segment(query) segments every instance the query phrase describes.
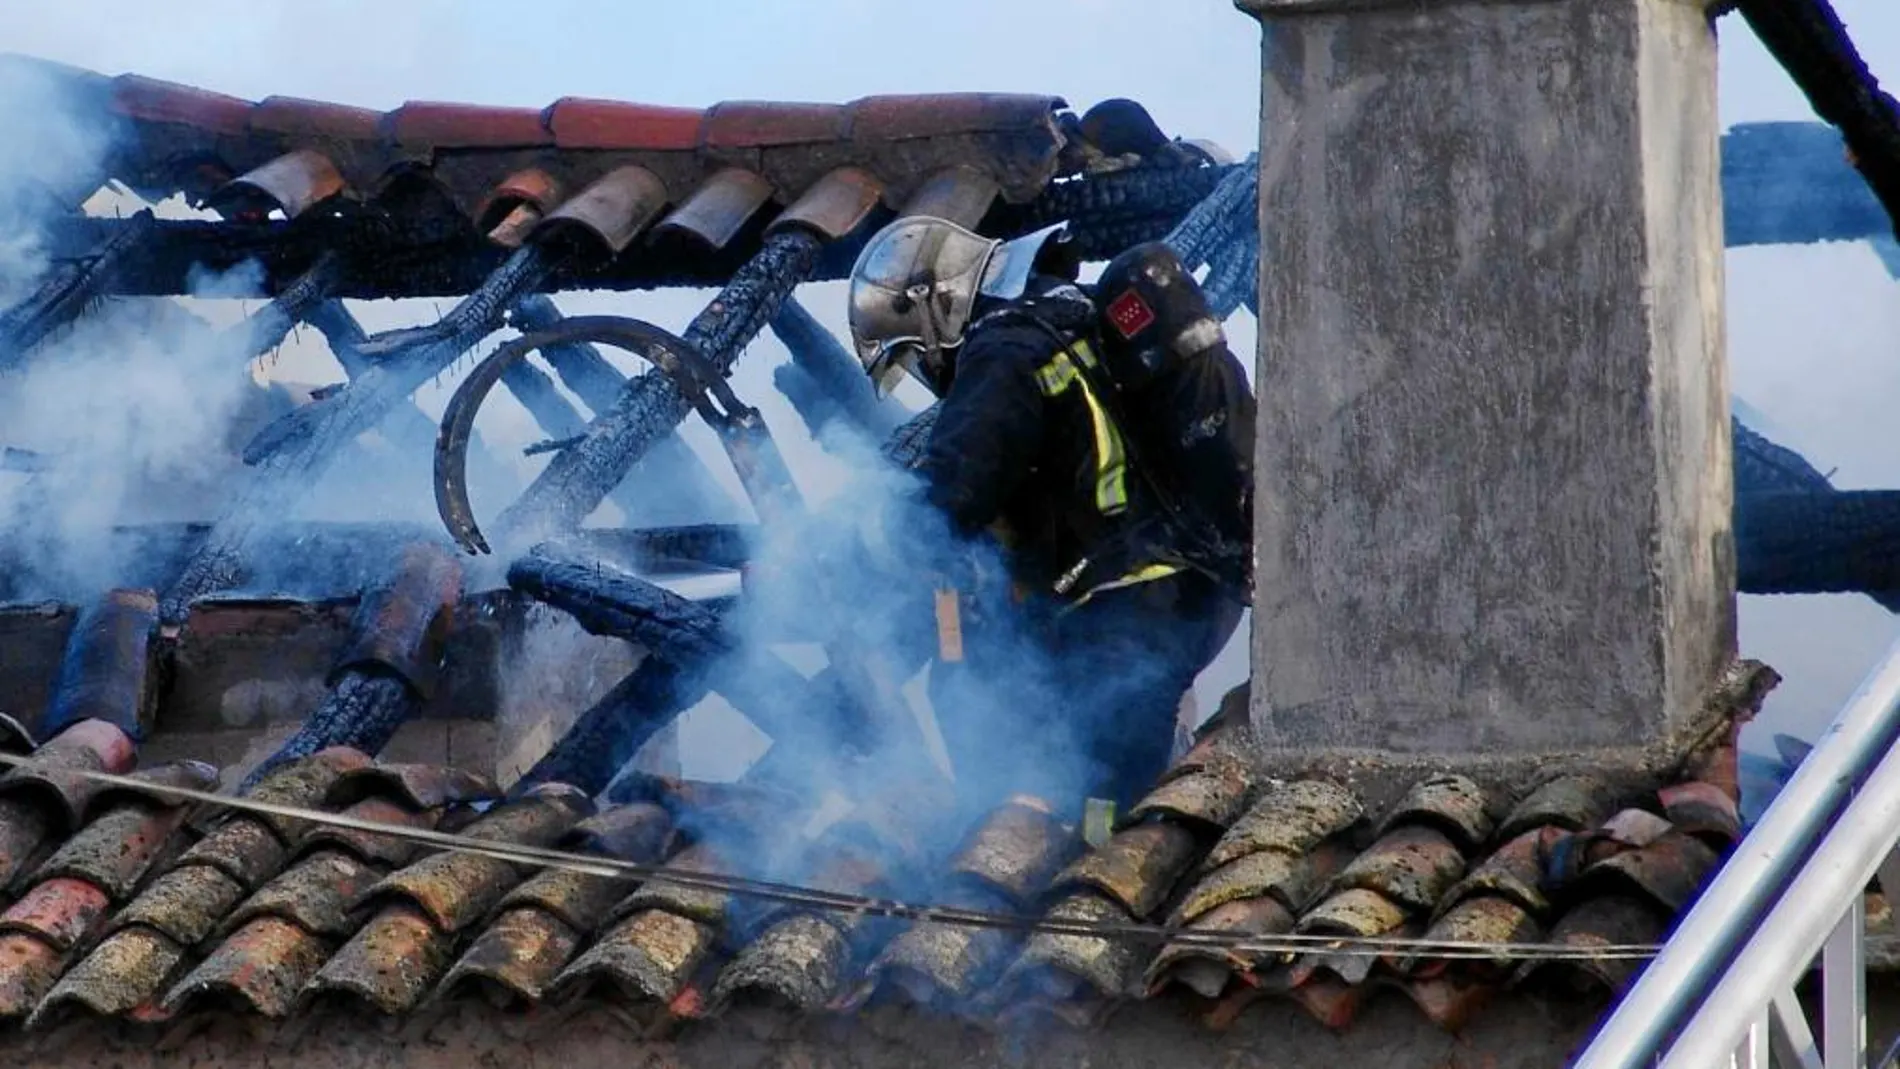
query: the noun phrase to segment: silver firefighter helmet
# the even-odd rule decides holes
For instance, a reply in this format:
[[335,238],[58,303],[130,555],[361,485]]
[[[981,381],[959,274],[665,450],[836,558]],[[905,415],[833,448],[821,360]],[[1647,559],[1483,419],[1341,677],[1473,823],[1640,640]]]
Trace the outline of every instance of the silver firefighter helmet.
[[1007,242],[986,238],[947,220],[928,216],[911,216],[894,221],[870,239],[853,268],[849,284],[848,317],[856,353],[880,393],[888,393],[907,372],[939,396],[947,383],[950,354],[962,343],[979,296],[1012,299],[1025,293],[1038,253],[1060,229],[1059,224]]

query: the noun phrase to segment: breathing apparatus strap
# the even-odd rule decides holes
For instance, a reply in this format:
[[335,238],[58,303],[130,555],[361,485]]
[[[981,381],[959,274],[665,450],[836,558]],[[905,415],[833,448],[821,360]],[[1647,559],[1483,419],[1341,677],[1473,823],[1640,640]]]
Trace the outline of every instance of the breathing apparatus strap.
[[[1168,518],[1175,537],[1193,543],[1207,542],[1210,523],[1188,513],[1170,487],[1164,486],[1153,465],[1146,463],[1137,444],[1124,429],[1130,426],[1119,405],[1117,392],[1101,380],[1100,365],[1077,350],[1075,340],[1031,309],[1018,304],[992,314],[998,317],[1012,316],[1022,318],[1053,339],[1096,402],[1103,409],[1119,440],[1125,466],[1131,466]],[[1175,547],[1179,562],[1153,562],[1086,590],[1078,606],[1096,592],[1175,574],[1183,567],[1191,568],[1224,585],[1245,591],[1249,584],[1244,576],[1234,574],[1196,553]],[[1086,557],[1059,580],[1056,593],[1066,595],[1087,571],[1090,563]],[[1216,551],[1207,555],[1219,562],[1224,555]],[[1217,547],[1225,541],[1216,536],[1212,540]]]

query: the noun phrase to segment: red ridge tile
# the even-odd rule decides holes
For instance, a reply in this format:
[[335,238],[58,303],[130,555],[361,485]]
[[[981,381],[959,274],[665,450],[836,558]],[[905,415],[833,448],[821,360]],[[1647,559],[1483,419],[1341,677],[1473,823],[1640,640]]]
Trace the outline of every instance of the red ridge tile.
[[851,135],[854,140],[897,140],[956,134],[1028,128],[1047,120],[1051,112],[1065,104],[1059,97],[1030,95],[970,93],[871,96],[848,105],[851,116]]
[[364,108],[286,96],[270,96],[259,102],[250,113],[251,130],[284,134],[294,137],[328,138],[356,142],[375,142],[380,140],[381,113]]
[[554,143],[562,149],[690,150],[698,147],[705,113],[697,109],[635,104],[608,100],[568,97],[554,102],[543,114],[543,122],[553,136]]
[[408,102],[382,117],[382,135],[399,145],[452,148],[487,148],[540,146],[553,143],[553,137],[543,120],[543,112],[532,108],[493,107],[437,102]]
[[706,113],[703,131],[704,147],[719,149],[752,148],[843,141],[848,134],[850,115],[847,107],[834,104],[733,101],[717,104]]
[[113,80],[113,106],[115,110],[135,120],[186,125],[214,134],[241,135],[248,131],[253,104],[242,99],[174,83],[127,74]]

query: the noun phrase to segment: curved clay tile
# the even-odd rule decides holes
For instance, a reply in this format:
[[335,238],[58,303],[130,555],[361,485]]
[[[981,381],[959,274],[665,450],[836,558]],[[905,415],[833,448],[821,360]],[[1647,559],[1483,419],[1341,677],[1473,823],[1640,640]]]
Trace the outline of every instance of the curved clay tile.
[[35,935],[16,932],[0,934],[0,1020],[25,1017],[34,1009],[55,983],[65,962],[65,954]]
[[1198,879],[1175,908],[1171,918],[1174,923],[1189,922],[1223,904],[1263,896],[1272,896],[1288,909],[1296,912],[1306,904],[1341,866],[1348,852],[1342,844],[1328,844],[1302,855],[1289,854],[1274,850],[1263,850],[1239,858]]
[[490,148],[535,147],[553,144],[555,139],[544,123],[542,109],[511,107],[492,107],[455,103],[415,101],[406,103],[383,116],[379,132],[385,138],[399,147],[437,148]]
[[1159,908],[1180,877],[1192,866],[1199,844],[1196,835],[1186,827],[1169,821],[1153,821],[1116,832],[1106,843],[1069,865],[1053,882],[1057,892],[1087,887],[1113,898],[1134,917],[1145,918]]
[[747,222],[771,200],[774,190],[771,182],[755,172],[741,167],[728,167],[716,173],[703,182],[657,225],[656,232],[685,234],[714,249],[724,248],[737,236]]
[[[1494,895],[1481,895],[1466,899],[1445,913],[1426,930],[1425,940],[1481,943],[1497,945],[1540,942],[1544,937],[1544,930],[1533,915],[1512,899]],[[1433,960],[1429,951],[1407,960],[1406,969],[1418,975],[1432,976],[1444,973],[1448,966],[1465,967],[1471,963],[1464,961]],[[1494,971],[1505,963],[1501,957],[1492,967]]]
[[1567,895],[1578,897],[1603,894],[1618,886],[1648,896],[1673,915],[1686,911],[1720,860],[1709,846],[1698,838],[1680,830],[1671,830],[1643,846],[1589,865],[1575,882],[1564,889]]
[[1666,818],[1679,829],[1698,837],[1713,849],[1724,850],[1739,840],[1742,834],[1741,819],[1737,800],[1718,785],[1702,781],[1689,781],[1661,789],[1658,796],[1663,805]]
[[285,96],[269,96],[249,110],[249,127],[252,131],[278,134],[291,138],[370,143],[380,140],[383,115],[371,109]]
[[704,113],[697,109],[638,104],[609,100],[569,97],[554,102],[543,113],[543,122],[558,147],[566,149],[691,150],[698,146]]
[[1552,908],[1542,886],[1542,862],[1549,849],[1566,834],[1561,828],[1548,826],[1523,832],[1497,849],[1440,898],[1433,917],[1441,917],[1467,899],[1481,895],[1506,898],[1537,917],[1548,919],[1552,914]]
[[427,915],[409,905],[397,904],[383,909],[315,973],[306,990],[305,997],[339,993],[360,998],[388,1015],[400,1014],[416,1007],[448,968],[453,936],[436,926]]
[[656,908],[635,913],[610,927],[601,937],[558,975],[549,993],[557,999],[605,984],[634,999],[669,1003],[683,992],[692,975],[707,958],[717,941],[718,928]]
[[619,254],[659,215],[667,202],[668,194],[665,183],[645,167],[629,165],[618,168],[595,180],[547,213],[536,228],[536,232],[564,225],[577,226],[600,242],[608,252]]
[[1382,821],[1377,831],[1381,836],[1393,829],[1409,824],[1422,824],[1434,827],[1452,838],[1462,852],[1471,853],[1482,848],[1492,832],[1493,823],[1487,812],[1488,799],[1483,789],[1469,777],[1453,774],[1442,774],[1417,782]]
[[[522,871],[514,863],[472,852],[446,851],[429,855],[389,875],[364,892],[357,904],[405,899],[447,932],[457,932],[485,916],[506,892],[522,880]],[[460,832],[465,837],[520,846],[550,847],[592,808],[582,795],[546,792],[495,807]]]
[[[1566,913],[1551,930],[1549,941],[1560,946],[1582,949],[1659,943],[1672,918],[1648,899],[1623,895],[1606,895],[1585,900]],[[1589,957],[1526,962],[1514,975],[1512,983],[1524,983],[1535,977],[1569,988],[1620,993],[1644,962],[1638,958]]]
[[110,907],[110,898],[102,888],[84,879],[56,877],[39,882],[0,916],[0,934],[30,934],[62,955],[69,953],[86,941],[103,922]]
[[1377,891],[1353,887],[1332,895],[1301,917],[1295,929],[1299,934],[1340,935],[1369,938],[1397,930],[1406,923],[1406,913],[1401,906]]
[[[349,747],[331,747],[309,756],[279,766],[260,779],[245,795],[250,799],[293,808],[308,808],[319,805],[332,785],[346,772],[370,765],[374,760],[368,755]],[[244,817],[265,822],[283,843],[294,848],[310,829],[308,822],[268,813]]]
[[1341,786],[1322,780],[1299,780],[1279,785],[1263,793],[1225,832],[1201,862],[1202,870],[1211,870],[1258,851],[1271,850],[1297,857],[1305,854],[1325,840],[1350,830],[1364,818],[1364,807],[1357,797]]
[[1428,978],[1409,980],[1396,985],[1405,993],[1427,1018],[1444,1031],[1455,1034],[1463,1030],[1480,1010],[1496,996],[1499,986],[1489,978],[1468,976],[1461,972],[1452,972]]
[[844,986],[846,969],[852,956],[848,933],[826,918],[812,913],[798,913],[775,923],[741,950],[721,972],[710,993],[708,1011],[716,1013],[735,1000],[760,997],[806,1012],[816,1011],[831,1002]]
[[868,968],[857,1003],[868,1001],[880,990],[895,991],[912,1003],[929,1007],[966,1002],[983,989],[1006,963],[1013,944],[1011,935],[1003,930],[961,925],[918,923],[903,930],[890,941]]
[[[1233,975],[1252,971],[1265,955],[1253,951],[1172,943],[1162,949],[1148,970],[1144,981],[1151,995],[1176,982],[1209,999],[1219,997]],[[1226,902],[1194,918],[1187,926],[1190,931],[1228,933],[1246,936],[1278,935],[1292,931],[1296,920],[1292,912],[1271,895],[1264,895]]]
[[883,195],[883,184],[869,172],[857,167],[843,167],[828,172],[800,194],[767,228],[768,235],[796,226],[806,229],[829,241],[838,240],[856,229],[880,203]]
[[175,83],[128,74],[113,78],[112,102],[115,111],[138,121],[179,125],[218,135],[240,136],[248,132],[253,105],[250,101]]
[[557,976],[579,949],[583,933],[549,912],[531,906],[504,909],[475,940],[444,977],[434,997],[446,999],[491,985],[502,989],[514,997],[530,1003],[539,1001]]
[[1351,1025],[1370,990],[1367,985],[1352,984],[1326,973],[1317,973],[1288,992],[1286,996],[1317,1022],[1331,1031],[1342,1032]]
[[221,824],[187,850],[179,859],[179,866],[195,864],[214,867],[248,890],[253,890],[280,870],[288,858],[288,849],[269,826],[251,817],[240,815]]
[[514,230],[525,234],[526,228],[558,204],[564,195],[562,183],[542,168],[529,168],[513,172],[494,186],[478,205],[474,213],[477,229],[492,236],[494,231],[524,209],[531,211],[531,216],[514,225]]
[[360,901],[364,904],[404,899],[446,931],[456,932],[481,919],[520,878],[517,868],[509,862],[471,853],[445,852],[431,855],[383,879],[367,890]]
[[[420,848],[414,841],[392,835],[343,826],[317,826],[304,841],[302,847],[307,850],[323,845],[339,846],[365,861],[393,868],[411,860]],[[443,812],[441,808],[415,809],[399,801],[381,797],[367,797],[342,809],[342,815],[382,825],[421,830],[432,830]]]
[[1253,786],[1254,772],[1251,763],[1236,758],[1209,761],[1192,771],[1167,779],[1136,804],[1127,815],[1128,821],[1139,821],[1157,816],[1197,822],[1204,825],[1223,829],[1232,824],[1244,811]]
[[1507,839],[1541,826],[1550,825],[1573,831],[1581,831],[1596,825],[1611,811],[1612,793],[1608,786],[1595,777],[1577,774],[1561,776],[1541,784],[1515,806],[1499,827],[1498,834]]
[[354,902],[378,879],[382,871],[350,854],[336,850],[319,850],[300,860],[254,893],[226,918],[220,930],[227,933],[248,926],[257,919],[271,918],[291,922],[319,937],[342,938],[354,933],[357,922],[351,911]]
[[1332,883],[1335,890],[1360,889],[1374,891],[1409,910],[1429,914],[1444,895],[1465,874],[1466,860],[1457,845],[1435,827],[1408,825],[1386,833],[1345,867]]
[[81,824],[93,797],[102,791],[100,785],[75,773],[101,772],[124,775],[132,770],[137,755],[130,736],[118,727],[101,720],[84,720],[70,726],[41,745],[32,755],[30,763],[13,767],[0,777],[0,798],[32,797],[34,805],[43,805],[46,815],[58,824],[55,834],[69,832]]
[[1045,802],[1028,796],[1016,796],[990,813],[972,829],[948,867],[952,874],[970,878],[1003,895],[1014,907],[1025,908],[1043,893],[1051,877],[1075,851],[1078,844],[1072,832],[1059,822]]
[[847,106],[831,104],[755,101],[729,101],[717,104],[707,110],[700,132],[702,146],[711,149],[745,149],[843,141],[849,134],[851,112]]
[[92,882],[115,901],[125,900],[164,850],[168,837],[182,824],[183,810],[146,804],[125,804],[111,810],[68,839],[35,871],[35,880],[72,879]]
[[175,868],[154,880],[135,899],[112,918],[108,930],[116,931],[135,925],[142,925],[164,935],[183,947],[194,947],[209,938],[228,914],[245,896],[246,888],[227,874],[208,864],[189,864]]
[[339,809],[369,798],[386,798],[415,810],[433,810],[453,804],[497,797],[501,791],[490,778],[481,774],[438,764],[380,762],[351,769],[338,776],[322,797],[325,807]]
[[52,832],[55,819],[49,810],[53,807],[39,804],[31,797],[0,798],[0,897],[15,879],[38,854],[41,846]]
[[267,1017],[279,1020],[290,1013],[300,992],[328,956],[323,940],[298,924],[275,916],[257,917],[237,930],[169,991],[161,1004],[168,1012],[179,1013],[206,999],[236,1000]]
[[[1135,984],[1153,949],[1150,944],[1130,940],[1038,931],[1027,940],[1021,954],[1012,962],[992,992],[996,1002],[1067,1000],[1090,994],[1118,999],[1135,993]],[[1081,892],[1062,899],[1045,914],[1049,919],[1108,924],[1130,924],[1134,920],[1114,901],[1091,892]]]
[[111,934],[83,960],[67,971],[40,1002],[27,1021],[28,1028],[41,1029],[79,1009],[101,1017],[136,1016],[147,1021],[164,1013],[153,1000],[185,961],[186,951],[180,944],[163,933],[144,927],[131,927]]

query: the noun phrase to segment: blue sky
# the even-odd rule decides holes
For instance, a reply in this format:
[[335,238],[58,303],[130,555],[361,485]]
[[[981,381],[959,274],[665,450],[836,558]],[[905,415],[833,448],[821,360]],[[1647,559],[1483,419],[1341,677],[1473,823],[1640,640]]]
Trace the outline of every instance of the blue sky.
[[[1080,108],[1112,95],[1139,98],[1170,133],[1212,139],[1241,154],[1254,146],[1258,105],[1258,29],[1226,0],[966,0],[949,4],[898,3],[893,0],[703,0],[660,4],[642,0],[465,0],[197,1],[187,6],[111,0],[70,0],[10,14],[0,47],[111,73],[136,72],[250,97],[292,94],[386,109],[410,98],[540,106],[566,94],[698,106],[726,99],[844,100],[871,93],[958,90],[1057,92]],[[1728,330],[1733,386],[1847,486],[1900,486],[1900,455],[1884,432],[1900,399],[1900,288],[1865,245],[1736,250],[1728,256]],[[1861,598],[1743,599],[1743,649],[1774,664],[1788,677],[1762,726],[1817,730],[1898,630],[1893,617]],[[1812,118],[1806,103],[1737,17],[1722,23],[1721,101],[1724,122]],[[1837,7],[1875,70],[1900,83],[1900,7],[1891,0],[1837,0]],[[769,370],[784,354],[768,340],[754,348],[736,381],[788,439],[798,424],[770,392]],[[627,310],[678,327],[705,296],[674,294],[573,299],[569,310]],[[362,312],[372,329],[409,324],[431,315],[431,308],[390,303]],[[290,352],[278,367],[282,375],[328,381],[322,354]],[[1246,671],[1237,648],[1220,661],[1201,691],[1209,699]],[[802,296],[820,317],[842,327],[837,287],[815,287]],[[806,442],[787,442],[802,479],[823,482],[823,461]],[[1235,346],[1252,348],[1252,323],[1234,322]],[[524,442],[538,435],[519,425],[513,435]]]

